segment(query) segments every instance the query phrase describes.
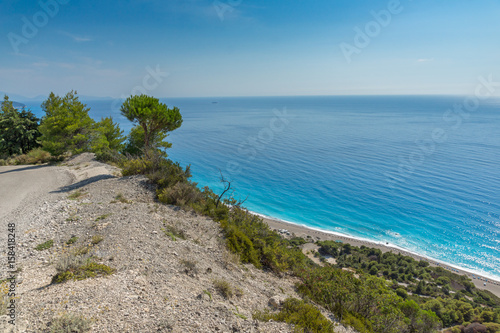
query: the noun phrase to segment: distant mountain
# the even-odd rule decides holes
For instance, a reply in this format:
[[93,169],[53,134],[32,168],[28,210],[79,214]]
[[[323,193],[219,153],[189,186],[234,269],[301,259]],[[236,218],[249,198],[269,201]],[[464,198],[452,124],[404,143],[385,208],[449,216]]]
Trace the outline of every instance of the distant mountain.
[[25,104],[13,101],[12,103],[14,108],[19,109],[25,108],[26,106]]
[[[11,100],[15,100],[25,102],[34,102],[43,101],[47,99],[48,95],[40,95],[33,97],[28,97],[16,94],[12,94],[1,91],[0,92],[0,99],[3,100],[3,96],[5,95],[9,96],[10,101]],[[102,97],[83,95],[78,95],[78,96],[81,101],[90,100],[110,100],[115,98],[109,97]]]

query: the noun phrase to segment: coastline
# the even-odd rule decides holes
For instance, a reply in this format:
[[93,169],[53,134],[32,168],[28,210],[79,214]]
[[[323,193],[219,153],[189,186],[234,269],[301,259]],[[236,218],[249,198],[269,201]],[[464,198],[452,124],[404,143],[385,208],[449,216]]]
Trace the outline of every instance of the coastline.
[[345,235],[338,234],[333,232],[307,227],[306,226],[284,221],[250,211],[251,213],[260,217],[268,224],[270,228],[274,230],[285,229],[295,236],[305,238],[308,236],[312,237],[315,241],[320,240],[338,240],[359,247],[363,245],[368,247],[380,249],[383,253],[388,252],[398,253],[404,255],[409,256],[417,260],[421,260],[428,261],[431,266],[436,267],[441,267],[460,275],[467,275],[478,289],[487,290],[500,298],[500,281],[490,277],[475,273],[456,267],[451,264],[426,257],[399,247],[386,245],[372,241],[359,239]]

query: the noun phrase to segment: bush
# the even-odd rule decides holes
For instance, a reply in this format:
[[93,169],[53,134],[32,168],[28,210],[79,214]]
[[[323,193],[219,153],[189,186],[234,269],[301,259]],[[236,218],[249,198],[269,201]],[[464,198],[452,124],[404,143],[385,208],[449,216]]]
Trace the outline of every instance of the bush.
[[174,186],[165,188],[158,191],[158,198],[161,203],[176,205],[182,207],[186,207],[193,203],[198,201],[201,196],[200,192],[193,183],[177,182]]
[[401,298],[406,299],[408,298],[408,294],[406,290],[402,288],[397,288],[396,290],[396,294],[401,297]]
[[52,247],[54,242],[53,240],[49,240],[45,242],[40,244],[35,247],[35,250],[40,251],[48,249]]
[[165,221],[164,224],[165,228],[162,228],[162,231],[174,241],[178,238],[185,240],[186,239],[186,235],[184,231],[183,230],[176,226],[170,225],[165,224]]
[[103,236],[99,235],[94,235],[91,240],[91,244],[95,245],[99,243],[104,239]]
[[347,326],[349,326],[353,328],[357,331],[361,333],[367,333],[372,332],[372,330],[369,325],[364,318],[360,317],[361,316],[356,316],[350,313],[346,313],[343,317],[342,323]]
[[78,237],[74,236],[73,236],[65,243],[68,245],[70,245],[74,243],[78,240]]
[[233,290],[232,286],[226,281],[221,279],[213,280],[213,284],[215,288],[224,298],[228,299],[232,297],[234,293]]
[[118,152],[117,150],[105,149],[95,153],[96,159],[98,161],[109,163],[113,163],[114,164],[119,165],[125,161],[126,157]]
[[126,160],[121,163],[122,173],[123,176],[128,176],[140,174],[144,175],[145,174],[150,170],[152,166],[152,162],[144,158],[140,158],[136,159],[130,159]]
[[328,333],[332,333],[334,328],[332,323],[326,318],[322,314],[316,307],[301,300],[293,298],[286,299],[280,312],[276,313],[271,313],[268,311],[256,311],[253,316],[254,319],[265,321],[273,320],[287,323],[295,325],[294,332],[309,333],[307,332]]
[[226,232],[226,240],[228,248],[232,251],[240,255],[241,261],[245,263],[252,263],[255,267],[260,267],[261,265],[259,261],[257,251],[254,249],[252,241],[240,230],[233,226],[228,226]]
[[65,282],[69,280],[81,280],[93,277],[109,275],[115,273],[114,269],[106,265],[94,262],[91,256],[87,255],[75,255],[74,253],[66,256],[60,259],[56,266],[57,274],[53,276],[51,283],[56,284]]
[[75,315],[64,315],[64,316],[57,318],[53,320],[50,326],[50,333],[71,333],[75,332],[82,333],[90,331],[91,325],[91,321],[86,319],[83,317]]
[[157,184],[160,190],[167,187],[172,187],[179,182],[186,183],[191,176],[189,165],[185,170],[178,164],[166,158],[157,152],[152,152],[149,153],[148,157],[145,156],[140,158],[124,160],[121,164],[123,176],[127,176],[139,174],[146,175],[153,183]]

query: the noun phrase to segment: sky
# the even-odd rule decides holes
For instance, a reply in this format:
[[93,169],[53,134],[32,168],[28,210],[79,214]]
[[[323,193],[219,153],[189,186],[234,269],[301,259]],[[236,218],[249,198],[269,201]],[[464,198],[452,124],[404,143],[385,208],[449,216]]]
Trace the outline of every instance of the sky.
[[141,93],[162,97],[333,95],[472,94],[480,76],[493,75],[494,80],[500,81],[500,1],[391,0],[387,1],[359,0],[214,0],[129,0],[117,1],[43,0],[39,1],[1,0],[0,5],[0,92],[31,97],[51,93],[62,94],[75,89],[80,95],[116,98]]

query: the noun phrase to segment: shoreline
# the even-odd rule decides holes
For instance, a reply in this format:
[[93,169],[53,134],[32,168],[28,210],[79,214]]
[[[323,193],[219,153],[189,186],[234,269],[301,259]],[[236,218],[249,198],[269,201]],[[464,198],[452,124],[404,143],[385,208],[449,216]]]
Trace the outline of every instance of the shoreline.
[[374,241],[360,239],[325,230],[317,229],[298,224],[277,219],[257,213],[249,211],[250,213],[258,216],[264,220],[272,230],[286,229],[292,234],[298,237],[306,238],[310,236],[315,240],[338,240],[359,247],[363,245],[368,247],[380,249],[383,253],[388,252],[399,253],[403,255],[409,256],[417,260],[423,260],[429,262],[430,266],[437,267],[441,267],[459,275],[465,275],[471,279],[476,288],[489,291],[500,298],[500,280],[483,275],[474,273],[446,262],[430,258],[394,245],[386,244],[385,245]]

